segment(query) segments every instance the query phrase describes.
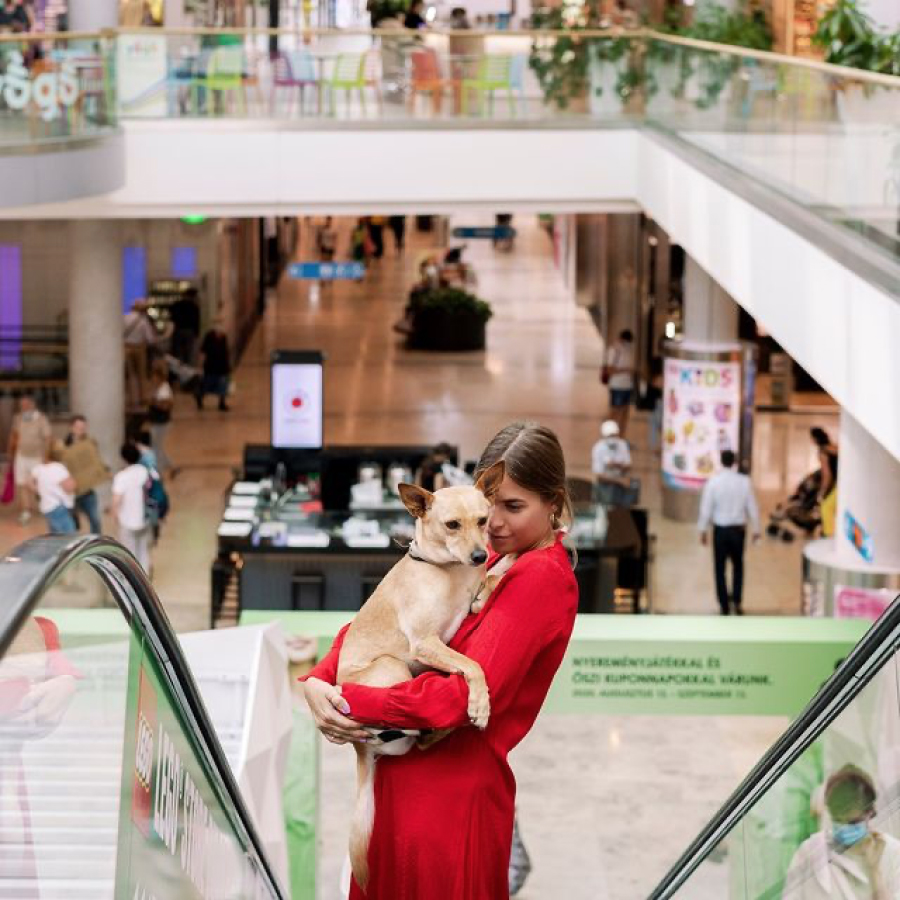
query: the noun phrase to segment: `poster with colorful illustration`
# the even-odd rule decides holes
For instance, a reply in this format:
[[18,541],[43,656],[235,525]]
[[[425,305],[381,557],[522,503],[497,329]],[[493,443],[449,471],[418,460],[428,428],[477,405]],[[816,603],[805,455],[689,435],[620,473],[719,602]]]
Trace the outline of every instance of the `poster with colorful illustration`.
[[670,486],[691,489],[700,489],[708,478],[720,468],[720,453],[727,448],[739,453],[741,383],[739,362],[719,362],[670,359],[665,360],[662,470],[665,482]]
[[881,588],[851,587],[837,584],[834,589],[834,615],[838,618],[854,618],[865,619],[873,622],[877,620],[896,598],[897,594],[894,590]]

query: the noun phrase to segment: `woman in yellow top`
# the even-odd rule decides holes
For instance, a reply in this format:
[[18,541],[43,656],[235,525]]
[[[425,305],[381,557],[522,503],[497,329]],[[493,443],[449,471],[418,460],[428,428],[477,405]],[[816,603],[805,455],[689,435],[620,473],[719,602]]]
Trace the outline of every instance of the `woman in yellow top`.
[[75,481],[75,506],[72,512],[77,528],[79,524],[78,513],[82,513],[87,517],[91,533],[100,534],[102,530],[96,487],[109,478],[109,470],[102,458],[96,441],[88,434],[87,422],[84,416],[76,415],[71,419],[69,433],[64,442],[58,449],[58,456]]

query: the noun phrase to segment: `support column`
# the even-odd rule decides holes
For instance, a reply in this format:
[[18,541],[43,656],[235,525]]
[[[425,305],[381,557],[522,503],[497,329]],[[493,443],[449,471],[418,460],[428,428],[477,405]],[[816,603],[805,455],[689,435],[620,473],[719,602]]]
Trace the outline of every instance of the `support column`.
[[692,342],[723,343],[734,343],[738,336],[738,304],[690,257],[686,257],[684,280],[684,340]]
[[745,469],[749,467],[755,365],[738,341],[738,304],[689,256],[685,261],[683,338],[665,345],[662,472],[663,476],[663,514],[677,521],[696,521],[702,489],[709,477],[720,468],[721,451],[731,449]]
[[70,235],[71,273],[69,312],[70,368],[71,407],[73,412],[85,415],[105,461],[115,469],[119,461],[119,449],[124,437],[124,369],[121,255],[119,232],[115,222],[98,220],[77,220],[72,222]]

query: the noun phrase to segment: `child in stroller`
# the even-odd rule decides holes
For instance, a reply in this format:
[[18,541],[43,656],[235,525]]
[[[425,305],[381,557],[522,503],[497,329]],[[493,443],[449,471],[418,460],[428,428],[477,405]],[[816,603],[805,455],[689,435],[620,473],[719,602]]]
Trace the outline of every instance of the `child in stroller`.
[[780,537],[784,542],[792,542],[795,538],[794,532],[787,527],[789,523],[800,529],[806,537],[811,537],[822,523],[819,504],[819,495],[822,483],[822,473],[820,469],[805,476],[791,496],[777,506],[770,516],[770,520],[766,530],[767,535],[774,538]]

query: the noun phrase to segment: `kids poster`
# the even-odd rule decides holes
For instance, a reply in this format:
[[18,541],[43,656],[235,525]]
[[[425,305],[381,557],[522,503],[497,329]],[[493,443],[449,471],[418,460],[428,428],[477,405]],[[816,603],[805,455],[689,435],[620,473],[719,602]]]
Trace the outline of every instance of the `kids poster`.
[[729,448],[739,455],[741,383],[739,362],[714,362],[671,359],[665,361],[664,384],[663,445],[662,469],[665,482],[671,486],[690,489],[700,489],[708,478],[720,468],[720,453]]

